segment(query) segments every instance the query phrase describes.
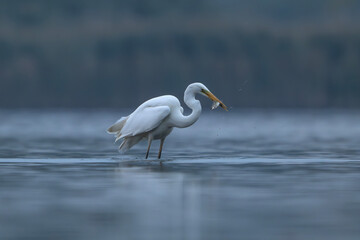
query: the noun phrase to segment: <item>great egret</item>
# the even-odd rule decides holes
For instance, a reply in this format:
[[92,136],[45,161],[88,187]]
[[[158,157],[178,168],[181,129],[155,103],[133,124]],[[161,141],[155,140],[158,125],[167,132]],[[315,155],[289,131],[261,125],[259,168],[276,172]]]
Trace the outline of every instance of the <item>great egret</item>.
[[160,159],[165,138],[169,135],[174,127],[182,128],[189,127],[197,121],[201,113],[201,104],[195,97],[196,94],[204,95],[213,101],[213,109],[220,105],[223,109],[227,110],[227,108],[217,97],[212,94],[204,84],[200,83],[192,83],[186,88],[184,95],[184,102],[192,111],[191,115],[185,116],[183,114],[183,110],[178,99],[171,95],[166,95],[153,98],[143,103],[132,113],[128,116],[121,118],[107,130],[108,133],[115,134],[116,138],[115,142],[121,139],[124,139],[118,148],[124,152],[129,149],[141,140],[145,138],[148,140],[148,146],[146,155],[146,159],[148,158],[150,147],[153,139],[160,139],[160,147],[158,157]]

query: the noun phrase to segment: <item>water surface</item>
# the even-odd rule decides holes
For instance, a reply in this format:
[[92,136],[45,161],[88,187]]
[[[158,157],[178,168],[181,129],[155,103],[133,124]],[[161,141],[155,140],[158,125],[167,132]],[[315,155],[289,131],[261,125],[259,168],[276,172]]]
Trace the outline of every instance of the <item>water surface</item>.
[[360,239],[360,203],[360,111],[257,111],[206,112],[195,125],[187,129],[177,129],[166,139],[162,161],[156,159],[159,142],[154,142],[149,160],[144,159],[146,143],[139,144],[126,155],[119,155],[113,142],[113,137],[105,133],[105,129],[125,113],[121,111],[0,111],[0,233],[3,239],[192,239]]

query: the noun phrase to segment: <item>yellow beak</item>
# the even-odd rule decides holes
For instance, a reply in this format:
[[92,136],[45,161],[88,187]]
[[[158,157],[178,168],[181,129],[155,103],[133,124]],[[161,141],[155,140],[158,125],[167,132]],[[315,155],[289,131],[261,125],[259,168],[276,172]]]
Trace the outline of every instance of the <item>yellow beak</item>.
[[207,97],[213,101],[218,102],[220,106],[221,107],[225,110],[228,111],[227,107],[213,94],[209,91],[205,90],[202,90],[202,91]]

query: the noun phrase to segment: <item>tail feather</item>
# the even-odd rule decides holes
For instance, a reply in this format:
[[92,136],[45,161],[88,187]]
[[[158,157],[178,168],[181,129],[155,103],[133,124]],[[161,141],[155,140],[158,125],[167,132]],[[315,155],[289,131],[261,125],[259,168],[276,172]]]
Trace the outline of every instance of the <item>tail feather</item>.
[[129,117],[123,117],[116,122],[116,123],[109,127],[110,128],[106,131],[111,134],[119,133],[121,131],[125,124],[128,118]]
[[123,139],[122,143],[120,144],[119,149],[121,152],[125,152],[135,145],[136,144],[143,139],[144,135],[141,135],[129,136],[129,134],[122,134],[121,130],[122,130],[129,116],[125,117],[123,117],[111,126],[109,128],[107,131],[109,134],[114,134],[116,138],[115,142],[116,142],[121,139]]
[[139,135],[135,136],[127,137],[126,136],[121,144],[120,143],[119,150],[122,152],[126,152],[128,150],[140,141],[142,140],[143,136]]
[[121,134],[123,133],[119,132],[118,132],[115,137],[116,137],[115,142],[115,143],[121,139],[122,139],[126,138],[126,134],[125,136]]

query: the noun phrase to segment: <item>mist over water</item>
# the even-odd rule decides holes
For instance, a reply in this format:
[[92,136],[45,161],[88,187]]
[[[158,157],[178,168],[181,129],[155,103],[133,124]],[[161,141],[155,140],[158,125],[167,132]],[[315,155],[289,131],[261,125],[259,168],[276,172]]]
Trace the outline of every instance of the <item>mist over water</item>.
[[[181,129],[175,129],[165,141],[164,159],[170,159],[189,158],[193,159],[204,158],[303,158],[314,158],[345,159],[352,160],[359,159],[360,153],[359,145],[360,139],[360,112],[353,110],[251,110],[224,112],[220,110],[210,111],[205,108],[199,121],[189,128]],[[126,160],[134,158],[143,159],[146,151],[147,143],[143,142],[135,147],[125,155],[118,154],[116,150],[118,145],[113,144],[114,137],[106,133],[106,129],[122,116],[128,115],[132,110],[108,111],[103,110],[83,111],[73,110],[63,111],[59,110],[49,111],[15,111],[0,111],[0,157],[5,158],[106,158]],[[152,157],[156,158],[158,147],[158,141],[155,141],[151,151]]]
[[73,110],[36,111],[32,110],[0,111],[0,232],[3,239],[55,239],[288,239],[358,239],[360,215],[360,148],[360,112],[339,110],[276,110],[210,111],[204,108],[204,112],[196,124],[186,129],[175,129],[165,142],[162,161],[156,159],[159,143],[153,142],[149,160],[145,160],[146,142],[139,144],[125,155],[119,154],[113,138],[104,131],[120,117],[129,114],[130,110],[111,111],[101,110],[83,111]]

